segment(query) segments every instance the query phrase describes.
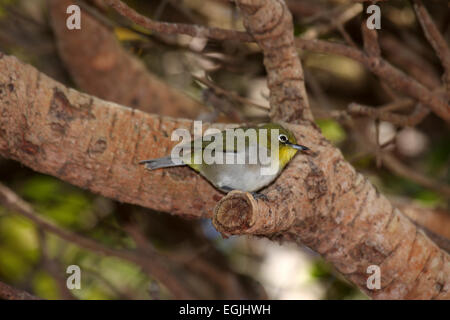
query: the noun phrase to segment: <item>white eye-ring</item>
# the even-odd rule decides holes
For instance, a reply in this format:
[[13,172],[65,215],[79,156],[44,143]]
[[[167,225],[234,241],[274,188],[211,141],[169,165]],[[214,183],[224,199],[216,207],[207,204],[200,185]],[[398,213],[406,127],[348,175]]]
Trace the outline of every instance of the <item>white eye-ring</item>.
[[283,143],[287,142],[288,141],[288,137],[286,135],[282,134],[280,134],[279,137],[279,141]]

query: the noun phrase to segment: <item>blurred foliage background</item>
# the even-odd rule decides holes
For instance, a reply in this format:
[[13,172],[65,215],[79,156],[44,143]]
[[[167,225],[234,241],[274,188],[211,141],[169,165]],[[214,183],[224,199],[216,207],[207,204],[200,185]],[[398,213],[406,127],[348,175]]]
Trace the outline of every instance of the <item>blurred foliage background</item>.
[[[236,237],[223,240],[208,221],[186,220],[170,215],[119,203],[77,188],[51,177],[34,172],[16,162],[0,158],[0,181],[30,203],[37,213],[60,227],[97,241],[104,246],[121,249],[136,249],[136,240],[123,227],[131,217],[150,246],[160,255],[171,257],[168,269],[193,289],[193,297],[208,298],[224,298],[219,285],[214,291],[205,282],[218,280],[219,275],[206,275],[206,267],[200,270],[176,259],[180,255],[202,260],[211,267],[221,264],[228,275],[245,284],[246,293],[236,297],[286,299],[366,299],[365,295],[348,283],[317,255],[308,249],[288,244],[279,245],[265,239]],[[405,166],[443,184],[450,184],[450,133],[447,125],[433,114],[428,115],[418,126],[406,128],[360,116],[353,127],[331,112],[346,110],[349,104],[355,102],[371,106],[383,105],[399,95],[380,81],[359,63],[341,56],[319,54],[306,51],[301,53],[309,95],[317,124],[328,139],[341,149],[346,158],[388,197],[431,208],[442,208],[448,212],[449,199],[437,190],[432,190],[379,164],[375,150],[366,147],[362,136],[374,142],[378,131],[380,146],[388,142],[387,147]],[[28,291],[44,299],[158,299],[171,298],[171,294],[147,272],[133,262],[87,250],[43,230],[38,226],[15,212],[8,211],[0,205],[0,280]],[[155,35],[121,19],[98,1],[82,1],[95,8],[114,25],[113,33],[124,48],[144,62],[149,71],[196,100],[212,108],[207,120],[214,121],[222,114],[237,114],[239,121],[260,122],[267,119],[267,113],[249,104],[242,104],[199,83],[192,76],[206,77],[222,88],[238,94],[257,104],[268,105],[264,70],[261,53],[255,45],[227,42],[220,43],[182,36]],[[0,0],[0,51],[17,57],[67,85],[80,89],[59,57],[46,0]],[[360,32],[362,5],[343,0],[288,1],[294,17],[296,36],[346,42],[350,36],[355,46],[362,47]],[[425,39],[409,2],[398,0],[380,4],[382,11],[382,29],[380,34],[383,56],[408,73],[408,65],[398,63],[397,58],[412,51],[438,75],[442,73],[442,67]],[[139,12],[160,21],[192,23],[226,28],[243,29],[239,14],[232,3],[218,0],[150,1],[125,1]],[[446,0],[427,1],[427,7],[447,40],[450,35],[450,9]],[[79,265],[82,271],[82,289],[69,291],[65,286],[68,265]],[[351,14],[339,24],[333,23],[344,12]],[[389,41],[396,43],[401,51],[389,50]]]

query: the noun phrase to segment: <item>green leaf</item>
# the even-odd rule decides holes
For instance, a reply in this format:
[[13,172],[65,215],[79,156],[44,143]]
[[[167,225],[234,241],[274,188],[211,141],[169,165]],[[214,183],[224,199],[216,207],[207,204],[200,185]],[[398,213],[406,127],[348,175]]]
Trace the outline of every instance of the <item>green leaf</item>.
[[316,122],[322,131],[323,135],[329,140],[334,143],[337,144],[345,140],[346,138],[346,134],[343,128],[336,121],[329,119],[320,119],[316,121]]

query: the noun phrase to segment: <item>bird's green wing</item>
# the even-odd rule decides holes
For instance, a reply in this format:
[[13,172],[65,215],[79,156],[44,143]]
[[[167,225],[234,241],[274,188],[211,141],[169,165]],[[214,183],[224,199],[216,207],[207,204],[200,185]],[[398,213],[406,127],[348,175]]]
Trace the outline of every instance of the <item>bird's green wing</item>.
[[[227,137],[226,130],[220,132],[221,137],[218,138],[223,140],[221,146],[222,146],[224,152],[232,152],[236,153],[238,146],[238,135],[232,135],[229,137]],[[212,135],[208,135],[189,142],[192,152],[196,143],[204,150],[208,146],[212,143],[216,142],[217,136],[213,134]],[[248,138],[250,136],[244,136],[244,142],[246,146],[257,143],[257,140]],[[238,128],[234,128],[234,133],[237,130],[242,129],[243,134],[248,133],[248,127],[242,127]],[[231,136],[232,142],[227,144],[227,141]]]

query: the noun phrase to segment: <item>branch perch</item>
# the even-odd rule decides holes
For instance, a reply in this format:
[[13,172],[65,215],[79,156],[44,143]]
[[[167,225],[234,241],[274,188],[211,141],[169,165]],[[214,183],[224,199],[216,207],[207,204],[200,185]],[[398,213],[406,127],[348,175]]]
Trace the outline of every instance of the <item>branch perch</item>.
[[[123,202],[128,202],[159,210],[192,217],[210,217],[216,203],[223,196],[198,175],[186,168],[178,168],[149,172],[137,165],[138,160],[166,155],[175,142],[170,141],[170,132],[176,128],[192,128],[192,121],[167,118],[151,115],[100,100],[64,87],[31,67],[20,63],[16,58],[0,55],[0,155],[17,160],[35,170],[55,176],[68,182]],[[247,217],[266,217],[266,223],[254,222],[253,231],[274,238],[304,243],[323,255],[353,282],[374,298],[449,298],[450,261],[448,255],[440,249],[397,210],[342,158],[341,153],[322,137],[315,127],[284,124],[315,153],[311,155],[299,155],[293,159],[277,181],[265,190],[269,202],[251,200]],[[370,292],[365,289],[367,265],[379,264],[383,275],[382,290]],[[238,223],[231,232],[218,227],[222,233],[236,234],[245,229]],[[248,194],[232,193],[236,201],[249,202]],[[225,221],[218,216],[214,218],[226,227],[233,215]],[[216,212],[227,212],[221,205],[227,203],[224,198]],[[265,223],[271,227],[268,233],[263,230]],[[270,216],[279,219],[270,223]]]

